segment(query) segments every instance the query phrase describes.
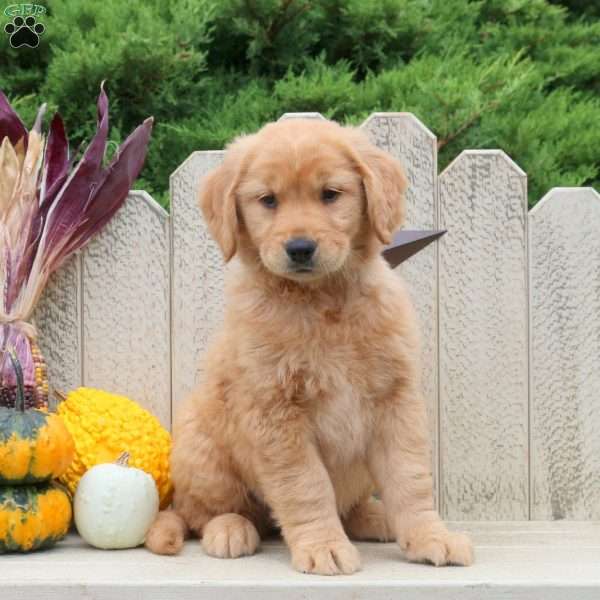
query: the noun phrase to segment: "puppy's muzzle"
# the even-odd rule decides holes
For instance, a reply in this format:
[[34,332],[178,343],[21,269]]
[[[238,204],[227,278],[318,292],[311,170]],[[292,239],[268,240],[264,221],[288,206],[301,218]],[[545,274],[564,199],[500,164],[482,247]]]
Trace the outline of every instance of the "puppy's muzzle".
[[317,243],[313,240],[305,238],[293,238],[285,243],[285,250],[290,261],[290,266],[295,270],[310,270],[313,266],[313,260],[317,247]]

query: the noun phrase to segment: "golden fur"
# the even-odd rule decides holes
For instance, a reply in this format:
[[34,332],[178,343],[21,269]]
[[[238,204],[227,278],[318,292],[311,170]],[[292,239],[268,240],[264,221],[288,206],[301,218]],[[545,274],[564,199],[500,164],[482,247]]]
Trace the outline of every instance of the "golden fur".
[[[226,319],[206,358],[203,384],[181,407],[176,417],[171,465],[175,491],[173,509],[160,514],[145,542],[154,553],[177,554],[188,531],[202,538],[203,549],[212,556],[233,557],[255,553],[261,537],[279,527],[290,550],[294,567],[305,572],[325,574],[352,573],[361,567],[358,552],[348,539],[396,540],[408,559],[442,565],[472,563],[472,546],[465,535],[449,532],[434,509],[426,412],[420,389],[419,346],[415,315],[402,281],[386,264],[379,253],[403,221],[406,178],[398,161],[369,143],[361,131],[322,121],[290,120],[267,125],[258,133],[237,139],[228,149],[223,164],[204,179],[199,198],[206,221],[226,260],[236,257],[228,269]],[[313,240],[319,245],[309,272],[293,269],[284,247],[288,240],[300,237]]]

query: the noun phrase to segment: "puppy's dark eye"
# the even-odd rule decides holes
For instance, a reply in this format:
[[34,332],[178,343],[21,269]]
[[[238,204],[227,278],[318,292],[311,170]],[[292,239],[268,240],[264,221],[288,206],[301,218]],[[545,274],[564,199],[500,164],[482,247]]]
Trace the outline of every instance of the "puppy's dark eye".
[[330,188],[326,188],[322,190],[321,198],[324,203],[331,203],[335,202],[340,194],[340,191],[335,189]]
[[274,194],[271,194],[260,197],[260,201],[266,208],[273,209],[277,207],[278,203],[276,198]]

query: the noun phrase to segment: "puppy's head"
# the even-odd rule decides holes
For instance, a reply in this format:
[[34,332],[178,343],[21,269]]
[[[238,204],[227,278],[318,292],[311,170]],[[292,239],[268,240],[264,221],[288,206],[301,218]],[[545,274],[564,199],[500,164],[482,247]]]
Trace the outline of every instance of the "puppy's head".
[[239,138],[229,146],[223,164],[206,177],[200,188],[200,204],[211,234],[220,246],[226,262],[238,252],[243,258],[258,259],[272,274],[299,281],[313,280],[343,269],[353,255],[367,247],[388,243],[404,218],[404,194],[407,182],[401,165],[388,154],[373,146],[361,131],[325,121],[291,119],[267,125],[257,133]]

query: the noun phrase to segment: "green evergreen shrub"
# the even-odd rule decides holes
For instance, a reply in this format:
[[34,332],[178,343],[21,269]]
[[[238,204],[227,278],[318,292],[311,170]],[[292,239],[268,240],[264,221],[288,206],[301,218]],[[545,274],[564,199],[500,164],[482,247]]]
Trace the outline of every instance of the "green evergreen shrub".
[[253,131],[287,111],[317,111],[340,122],[358,124],[373,111],[411,111],[438,136],[441,169],[464,148],[502,148],[528,173],[530,204],[534,204],[552,185],[600,185],[600,10],[582,0],[176,0],[144,0],[85,2],[77,0],[47,0],[46,30],[37,49],[10,49],[6,35],[0,45],[0,86],[29,123],[40,101],[49,102],[49,112],[59,107],[75,145],[90,136],[95,118],[94,102],[100,82],[105,79],[111,102],[113,149],[122,135],[149,114],[155,115],[155,128],[144,172],[135,186],[145,188],[166,206],[169,174],[195,149],[219,149],[238,134]]

